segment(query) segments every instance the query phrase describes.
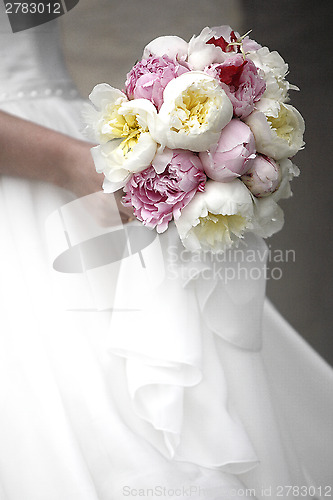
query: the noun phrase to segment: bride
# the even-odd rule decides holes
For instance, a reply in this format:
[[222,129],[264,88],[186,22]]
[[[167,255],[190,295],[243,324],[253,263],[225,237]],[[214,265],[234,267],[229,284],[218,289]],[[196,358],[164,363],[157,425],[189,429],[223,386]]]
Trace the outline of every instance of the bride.
[[[64,68],[55,23],[11,35],[2,5],[0,18],[2,59],[0,131],[1,153],[0,165],[1,269],[0,395],[3,407],[0,416],[0,500],[97,500],[116,500],[139,497],[227,499],[252,498],[328,498],[332,496],[332,371],[291,328],[265,299],[264,272],[259,280],[242,278],[226,283],[213,277],[215,271],[238,263],[231,251],[227,262],[205,261],[195,262],[181,251],[174,229],[156,238],[135,223],[114,197],[101,194],[102,177],[96,173],[89,152],[91,145],[80,135],[82,102]],[[264,242],[258,238],[248,238],[246,247],[255,251],[259,261],[246,265],[249,275],[252,268],[263,269]]]

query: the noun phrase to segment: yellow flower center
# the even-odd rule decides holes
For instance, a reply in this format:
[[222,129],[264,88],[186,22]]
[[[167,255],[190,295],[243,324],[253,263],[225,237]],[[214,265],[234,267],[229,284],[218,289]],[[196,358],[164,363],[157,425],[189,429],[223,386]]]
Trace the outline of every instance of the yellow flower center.
[[291,145],[292,139],[292,133],[294,130],[293,115],[289,112],[288,112],[287,108],[281,105],[279,113],[276,118],[269,116],[267,118],[268,122],[270,123],[272,128],[276,131],[277,135],[286,141]]
[[126,154],[132,150],[137,143],[139,138],[142,131],[141,129],[138,129],[131,131],[129,135],[121,142],[120,147],[122,150],[124,155],[126,156]]
[[119,146],[125,156],[128,152],[132,150],[138,141],[141,133],[146,131],[139,123],[135,114],[129,113],[125,115],[118,112],[122,104],[117,105],[111,105],[107,108],[107,112],[104,116],[102,125],[101,126],[101,134],[106,140],[119,139],[124,138],[124,139]]
[[216,242],[220,242],[227,246],[231,246],[233,241],[232,234],[236,235],[237,237],[241,237],[243,232],[246,227],[246,218],[238,214],[230,215],[214,214],[209,211],[206,217],[200,217],[200,222],[193,230],[199,241],[205,241],[210,246],[214,247]]
[[194,84],[189,87],[180,95],[176,101],[174,127],[173,125],[172,130],[177,132],[181,129],[188,134],[208,124],[208,112],[211,106],[211,101],[204,90],[205,86],[201,86],[200,91]]
[[121,103],[116,105],[112,104],[108,106],[107,105],[104,115],[101,120],[100,125],[100,131],[103,136],[108,135],[112,138],[117,138],[126,137],[131,134],[135,131],[140,130],[141,132],[141,127],[138,123],[136,115],[129,113],[126,116],[118,112],[121,107]]

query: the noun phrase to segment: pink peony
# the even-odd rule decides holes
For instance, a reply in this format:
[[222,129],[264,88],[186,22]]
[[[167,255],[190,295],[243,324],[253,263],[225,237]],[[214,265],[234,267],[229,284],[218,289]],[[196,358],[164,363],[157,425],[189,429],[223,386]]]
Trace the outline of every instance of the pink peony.
[[281,171],[278,163],[277,163],[272,159],[264,155],[258,154],[254,160],[249,170],[241,179],[246,185],[252,193],[255,196],[259,198],[265,197],[276,191],[281,182]]
[[244,118],[248,116],[253,110],[255,105],[254,103],[260,99],[266,88],[265,80],[260,76],[254,63],[248,59],[244,59],[242,55],[237,55],[227,59],[226,61],[220,64],[214,64],[205,69],[206,73],[214,77],[220,81],[221,85],[227,94],[233,106],[234,113],[237,117]]
[[173,79],[190,70],[180,63],[171,59],[165,55],[162,57],[149,57],[138,62],[127,75],[127,79],[125,83],[127,95],[131,99],[145,98],[151,101],[156,107],[159,110],[163,102],[163,92],[167,84]]
[[157,173],[155,169],[152,165],[139,173],[134,174],[124,188],[125,194],[123,200],[124,206],[132,206],[134,209],[134,215],[149,228],[156,228],[158,233],[164,232],[172,218],[178,219],[182,210],[192,199],[197,191],[204,191],[206,179],[201,162],[197,155],[191,152],[182,150],[173,150],[171,158],[168,162],[163,172]]
[[229,182],[236,178],[245,174],[250,167],[252,161],[255,157],[255,139],[250,129],[245,123],[238,119],[232,119],[222,131],[218,143],[214,145],[207,151],[199,154],[201,160],[205,171],[208,177],[214,180],[222,182]]

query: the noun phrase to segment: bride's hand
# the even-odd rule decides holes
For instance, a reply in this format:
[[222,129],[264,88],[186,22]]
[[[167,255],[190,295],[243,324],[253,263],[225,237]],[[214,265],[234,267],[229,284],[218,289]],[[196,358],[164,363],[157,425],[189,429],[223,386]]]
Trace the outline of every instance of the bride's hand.
[[71,145],[71,149],[66,156],[68,156],[63,169],[64,173],[63,178],[60,183],[63,187],[70,190],[79,198],[86,197],[85,202],[91,212],[99,225],[104,226],[118,225],[121,221],[124,223],[129,221],[133,216],[132,210],[122,205],[121,199],[124,191],[120,190],[112,194],[107,194],[102,191],[102,187],[104,175],[96,172],[90,149],[94,145],[83,141],[75,141]]
[[131,210],[123,206],[121,202],[121,198],[123,194],[122,189],[114,193],[104,193],[103,191],[99,191],[87,196],[80,198],[81,204],[85,209],[94,219],[99,226],[106,227],[118,226],[126,223],[133,219],[133,215]]

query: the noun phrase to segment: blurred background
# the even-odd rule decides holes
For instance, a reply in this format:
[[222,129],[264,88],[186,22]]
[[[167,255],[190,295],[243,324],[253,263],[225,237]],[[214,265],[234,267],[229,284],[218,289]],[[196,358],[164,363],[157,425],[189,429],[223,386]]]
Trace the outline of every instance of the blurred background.
[[203,27],[228,24],[241,34],[252,29],[251,37],[261,44],[278,51],[289,65],[290,69],[288,80],[300,88],[301,92],[291,91],[291,104],[300,110],[306,121],[306,149],[298,153],[294,161],[301,168],[301,176],[293,181],[294,197],[282,203],[285,213],[285,225],[283,230],[266,241],[272,250],[295,251],[295,261],[274,264],[282,269],[282,279],[267,281],[267,295],[286,319],[327,361],[333,365],[333,339],[332,330],[333,308],[332,257],[333,253],[332,220],[333,215],[331,166],[332,160],[331,150],[333,123],[331,107],[333,100],[333,69],[331,52],[332,32],[332,17],[331,0],[316,2],[308,0],[204,0],[123,0],[119,2],[111,0],[80,0],[79,4],[71,11],[61,18],[62,35],[68,67],[83,96],[87,97],[93,86],[98,83],[106,82],[118,88],[123,89],[126,74],[142,55],[143,47],[155,37],[170,34],[177,35],[188,41],[193,34],[199,34]]

